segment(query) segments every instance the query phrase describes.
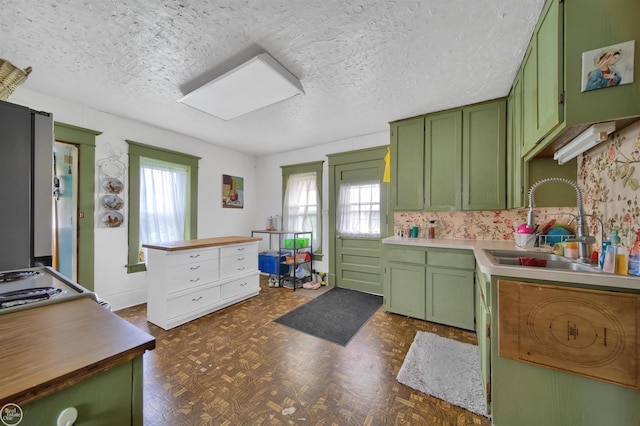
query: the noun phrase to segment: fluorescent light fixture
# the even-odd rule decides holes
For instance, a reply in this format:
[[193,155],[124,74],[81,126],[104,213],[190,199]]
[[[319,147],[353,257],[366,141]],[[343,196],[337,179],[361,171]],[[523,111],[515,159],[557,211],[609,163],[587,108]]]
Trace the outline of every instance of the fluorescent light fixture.
[[578,136],[554,154],[554,160],[557,160],[560,165],[564,164],[584,152],[590,149],[599,143],[607,140],[609,134],[615,131],[615,122],[605,122],[593,125]]
[[178,100],[180,102],[226,121],[304,93],[302,86],[298,79],[268,54],[262,53],[243,64],[231,70]]

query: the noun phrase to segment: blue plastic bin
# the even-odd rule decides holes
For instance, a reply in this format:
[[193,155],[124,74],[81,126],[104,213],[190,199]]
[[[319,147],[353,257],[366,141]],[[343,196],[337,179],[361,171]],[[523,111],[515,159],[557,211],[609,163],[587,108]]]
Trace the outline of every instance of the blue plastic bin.
[[281,263],[286,261],[285,254],[278,255],[278,252],[264,252],[259,254],[259,270],[264,273],[273,274],[278,274],[283,275],[289,273],[289,265]]

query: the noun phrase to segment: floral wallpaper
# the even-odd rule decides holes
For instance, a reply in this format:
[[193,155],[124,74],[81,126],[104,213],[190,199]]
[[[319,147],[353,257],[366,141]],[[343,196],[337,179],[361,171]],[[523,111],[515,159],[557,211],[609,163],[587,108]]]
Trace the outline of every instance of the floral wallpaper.
[[[604,236],[609,235],[613,229],[618,229],[622,244],[629,248],[632,243],[636,232],[640,227],[640,120],[636,122],[618,132],[613,133],[606,142],[600,144],[580,157],[578,171],[578,182],[583,191],[584,205],[587,213],[593,214],[602,219],[604,227]],[[592,223],[593,235],[599,235],[598,224]]]
[[[609,235],[612,229],[619,229],[622,243],[628,247],[632,243],[636,230],[640,228],[640,120],[631,125],[610,135],[609,139],[578,158],[578,172],[577,181],[582,191],[585,211],[601,219],[604,225],[604,236]],[[415,226],[426,228],[430,220],[435,220],[436,228],[436,238],[455,239],[512,240],[515,226],[526,221],[527,209],[483,211],[421,212],[394,212],[394,233]],[[564,224],[570,223],[571,215],[561,216],[554,215],[561,212],[576,214],[576,209],[561,208],[536,208],[536,214],[554,213],[553,218]],[[596,236],[597,242],[595,248],[600,246],[600,226],[597,220],[589,218],[590,234]]]

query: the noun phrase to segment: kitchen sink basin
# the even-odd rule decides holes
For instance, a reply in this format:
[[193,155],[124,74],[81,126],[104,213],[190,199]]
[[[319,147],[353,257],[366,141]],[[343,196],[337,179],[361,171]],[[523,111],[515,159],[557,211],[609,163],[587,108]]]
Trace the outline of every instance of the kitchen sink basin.
[[524,266],[520,264],[519,257],[539,259],[543,259],[547,262],[545,268],[550,269],[556,269],[569,271],[601,273],[601,269],[595,265],[587,264],[571,259],[551,253],[532,251],[510,250],[484,250],[493,264],[529,268],[533,266]]

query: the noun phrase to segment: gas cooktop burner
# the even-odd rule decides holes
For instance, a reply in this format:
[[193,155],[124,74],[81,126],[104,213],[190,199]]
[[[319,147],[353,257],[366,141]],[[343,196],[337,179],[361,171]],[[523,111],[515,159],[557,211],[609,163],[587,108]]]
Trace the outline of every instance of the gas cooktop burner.
[[0,272],[0,282],[7,282],[14,281],[38,275],[42,272],[34,270],[19,270],[21,271],[16,271]]
[[23,289],[1,293],[0,296],[0,308],[5,308],[32,303],[52,298],[64,292],[64,289],[52,287],[40,287],[36,288]]

